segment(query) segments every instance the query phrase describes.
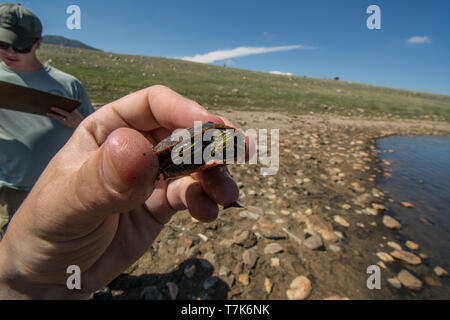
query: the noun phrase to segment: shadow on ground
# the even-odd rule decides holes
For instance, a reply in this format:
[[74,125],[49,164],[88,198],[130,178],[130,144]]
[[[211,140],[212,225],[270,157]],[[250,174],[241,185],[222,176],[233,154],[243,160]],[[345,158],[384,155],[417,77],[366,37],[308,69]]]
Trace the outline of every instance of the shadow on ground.
[[96,293],[93,298],[95,300],[132,300],[140,299],[159,300],[168,300],[172,299],[168,283],[174,283],[177,289],[172,285],[172,295],[178,290],[175,299],[186,300],[219,300],[227,299],[227,294],[230,290],[228,284],[218,277],[212,276],[214,272],[214,267],[208,260],[191,258],[181,263],[177,269],[172,272],[164,274],[143,274],[138,276],[127,274],[121,274],[102,290]]

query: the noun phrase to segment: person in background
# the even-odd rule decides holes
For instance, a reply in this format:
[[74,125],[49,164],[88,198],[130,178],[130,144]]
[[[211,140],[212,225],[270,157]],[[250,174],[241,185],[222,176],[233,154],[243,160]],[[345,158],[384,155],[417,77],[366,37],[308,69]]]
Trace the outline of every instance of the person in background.
[[63,146],[69,139],[82,120],[94,111],[83,85],[78,79],[51,66],[44,66],[35,54],[42,42],[42,24],[38,17],[32,12],[19,4],[3,3],[0,7],[0,80],[48,92],[81,101],[81,105],[71,113],[58,108],[54,107],[48,117],[4,109],[0,109],[0,240],[3,235],[10,220],[52,158]]

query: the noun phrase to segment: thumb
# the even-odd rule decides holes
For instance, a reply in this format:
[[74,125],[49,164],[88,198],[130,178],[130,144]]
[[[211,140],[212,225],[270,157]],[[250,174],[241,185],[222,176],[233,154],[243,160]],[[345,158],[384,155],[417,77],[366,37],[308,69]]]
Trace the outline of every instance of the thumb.
[[159,164],[150,142],[140,133],[135,130],[127,128],[121,128],[113,131],[102,145],[84,164],[78,172],[74,185],[77,200],[81,202],[81,206],[84,218],[102,219],[111,214],[128,211],[142,205],[153,191],[155,181],[159,172]]

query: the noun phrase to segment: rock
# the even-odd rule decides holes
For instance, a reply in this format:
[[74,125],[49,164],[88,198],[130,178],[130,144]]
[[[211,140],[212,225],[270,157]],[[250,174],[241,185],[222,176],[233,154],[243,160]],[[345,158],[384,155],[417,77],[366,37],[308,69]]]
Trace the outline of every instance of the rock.
[[422,289],[422,285],[423,285],[421,280],[414,276],[408,271],[404,269],[398,274],[397,278],[401,283],[401,284],[410,290],[419,291]]
[[306,223],[308,227],[316,231],[321,234],[321,235],[325,240],[332,241],[336,241],[339,239],[338,238],[334,233],[332,226],[317,215],[312,215],[307,218]]
[[380,211],[385,211],[387,210],[385,206],[381,204],[373,203],[372,204],[372,208],[373,208]]
[[303,300],[307,298],[310,294],[312,290],[311,282],[310,281],[307,277],[303,276],[298,276],[292,281],[290,285],[290,289],[287,290],[286,294],[289,300]]
[[402,286],[400,281],[396,278],[390,278],[386,280],[389,281],[387,282],[395,288],[398,289],[402,288],[400,287]]
[[356,198],[355,203],[360,206],[364,208],[365,207],[370,203],[372,198],[370,194],[366,193],[364,193]]
[[270,279],[266,277],[265,280],[264,284],[265,288],[265,291],[268,293],[266,294],[270,294],[272,290],[273,285]]
[[271,239],[284,239],[286,238],[286,234],[282,231],[281,227],[274,223],[263,218],[259,218],[257,222],[258,224],[259,229],[264,237]]
[[337,215],[335,216],[334,217],[334,221],[341,225],[345,227],[349,227],[350,225],[345,219],[338,215]]
[[415,206],[411,203],[407,202],[401,202],[401,205],[406,208],[412,208]]
[[328,247],[327,245],[327,249],[333,252],[337,253],[341,251],[341,248],[338,246],[333,245],[329,245]]
[[378,261],[377,264],[378,265],[384,269],[388,269],[387,268],[384,262],[382,261]]
[[377,252],[376,255],[383,261],[387,263],[391,263],[395,261],[393,257],[387,253],[383,252]]
[[257,241],[255,234],[250,230],[247,230],[239,229],[235,231],[233,235],[233,239],[235,243],[244,247],[247,248],[251,247],[255,245]]
[[391,255],[396,258],[410,264],[416,265],[422,263],[422,261],[419,257],[412,253],[407,251],[401,250],[396,250],[392,252],[391,251]]
[[419,220],[426,225],[431,226],[433,225],[428,219],[421,217]]
[[419,247],[420,246],[416,243],[412,241],[408,240],[405,242],[405,246],[412,250],[417,250]]
[[185,277],[192,278],[196,271],[196,267],[193,263],[192,265],[186,266],[185,270],[184,268],[184,274],[187,276]]
[[207,260],[212,264],[210,265],[215,265],[216,263],[215,254],[210,252],[209,252],[205,253],[205,254],[203,258]]
[[378,209],[368,207],[364,209],[364,212],[368,215],[377,216],[379,213]]
[[219,244],[219,246],[223,246],[227,248],[229,248],[235,243],[233,239],[223,239]]
[[269,243],[264,249],[264,254],[275,254],[283,251],[283,247],[277,243]]
[[382,221],[385,226],[391,229],[392,229],[396,230],[401,228],[402,226],[398,221],[390,216],[386,215],[385,214]]
[[257,253],[255,249],[247,249],[242,255],[242,257],[244,264],[248,266],[249,268],[253,268],[255,265],[258,258],[258,257]]
[[344,204],[340,207],[342,207],[342,209],[347,210],[351,208],[351,205],[349,204]]
[[387,241],[387,245],[391,247],[396,250],[403,250],[401,246],[402,245],[400,245],[397,243],[393,241],[389,241],[388,243]]
[[177,296],[179,291],[178,287],[175,283],[171,282],[167,282],[166,285],[167,286],[169,290],[169,294],[172,300],[175,300]]
[[243,273],[238,276],[238,281],[245,286],[247,286],[249,283],[249,275],[245,273]]
[[429,285],[432,286],[441,287],[442,285],[442,283],[438,280],[437,280],[430,276],[426,276],[425,278],[425,282]]
[[323,248],[323,243],[321,238],[320,235],[316,234],[309,237],[303,242],[304,246],[312,250],[316,250],[321,248],[322,246]]
[[271,258],[271,266],[274,267],[278,267],[280,266],[280,262],[279,258]]
[[444,277],[448,276],[448,272],[446,270],[439,266],[436,266],[433,270],[436,275],[440,277]]

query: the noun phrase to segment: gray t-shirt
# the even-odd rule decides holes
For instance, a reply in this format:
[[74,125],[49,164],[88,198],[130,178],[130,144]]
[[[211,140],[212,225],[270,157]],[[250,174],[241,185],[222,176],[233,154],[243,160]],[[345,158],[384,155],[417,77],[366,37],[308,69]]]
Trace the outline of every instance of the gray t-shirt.
[[[4,109],[0,109],[0,187],[5,186],[10,188],[29,191],[33,186],[53,156],[61,149],[71,136],[74,130],[61,124],[57,121],[47,117],[38,115]],[[82,101],[78,109],[85,117],[95,112],[85,90],[80,81],[74,77],[55,68],[48,66],[41,70],[26,72],[13,70],[0,62],[0,80],[52,93]]]

